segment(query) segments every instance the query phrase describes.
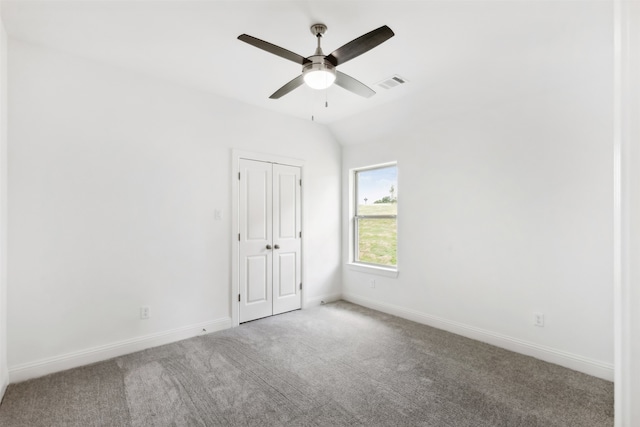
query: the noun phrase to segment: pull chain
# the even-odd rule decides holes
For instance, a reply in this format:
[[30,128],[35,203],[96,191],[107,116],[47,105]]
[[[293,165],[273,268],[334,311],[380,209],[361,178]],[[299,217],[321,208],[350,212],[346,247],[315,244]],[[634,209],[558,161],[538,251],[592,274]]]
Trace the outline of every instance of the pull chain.
[[[316,101],[318,97],[318,94],[314,94],[311,104],[311,120],[315,122],[315,109]],[[325,108],[328,108],[328,89],[325,89],[324,92],[325,97],[325,101],[324,103]]]
[[315,94],[313,94],[313,96],[311,98],[311,120],[314,121],[315,121],[314,112],[315,114]]

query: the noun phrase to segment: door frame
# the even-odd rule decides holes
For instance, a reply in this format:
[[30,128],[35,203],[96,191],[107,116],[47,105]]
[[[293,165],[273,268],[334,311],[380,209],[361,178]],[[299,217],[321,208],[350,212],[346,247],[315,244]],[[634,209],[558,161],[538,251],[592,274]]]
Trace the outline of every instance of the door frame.
[[[304,160],[292,158],[277,155],[232,149],[231,184],[231,266],[230,309],[233,327],[239,326],[239,307],[238,296],[240,292],[239,279],[239,243],[238,239],[239,227],[239,184],[238,175],[240,171],[239,161],[242,159],[265,162],[300,167],[300,176],[304,183]],[[303,284],[305,283],[305,260],[304,255],[305,251],[304,226],[305,222],[304,197],[304,185],[301,188],[301,227],[303,238],[301,242],[301,280]],[[301,293],[301,308],[305,308],[304,295],[304,285]]]

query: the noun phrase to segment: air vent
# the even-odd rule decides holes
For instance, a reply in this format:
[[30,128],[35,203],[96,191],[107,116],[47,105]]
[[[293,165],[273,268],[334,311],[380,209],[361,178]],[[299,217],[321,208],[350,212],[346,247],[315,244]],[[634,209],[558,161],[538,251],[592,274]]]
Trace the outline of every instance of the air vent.
[[398,75],[395,75],[378,83],[377,85],[385,89],[390,89],[406,83],[408,83],[406,79]]

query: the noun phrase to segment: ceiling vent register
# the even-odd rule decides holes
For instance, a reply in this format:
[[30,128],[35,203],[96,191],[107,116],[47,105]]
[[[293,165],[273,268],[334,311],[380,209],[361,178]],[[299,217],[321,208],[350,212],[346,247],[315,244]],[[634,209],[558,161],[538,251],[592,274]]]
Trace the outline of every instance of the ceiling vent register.
[[393,88],[401,85],[407,83],[406,79],[398,75],[395,75],[378,83],[378,87],[379,86],[385,89],[391,89]]

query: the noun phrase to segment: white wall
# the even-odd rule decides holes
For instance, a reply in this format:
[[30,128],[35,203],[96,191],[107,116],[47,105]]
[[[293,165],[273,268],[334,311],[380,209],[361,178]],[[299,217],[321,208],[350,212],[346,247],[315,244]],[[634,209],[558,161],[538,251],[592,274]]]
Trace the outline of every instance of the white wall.
[[[460,106],[460,113],[435,120],[427,112],[437,110],[437,101],[427,93],[334,124],[335,135],[343,144],[343,178],[347,177],[350,169],[395,160],[399,166],[398,278],[376,277],[376,288],[369,287],[370,274],[343,268],[343,295],[346,299],[529,354],[605,378],[613,379],[612,150],[613,114],[611,15],[604,14],[600,27],[588,27],[592,35],[573,35],[558,46],[567,46],[566,62],[537,63],[515,89],[519,95],[465,111],[467,93],[450,91],[446,103]],[[545,326],[541,328],[532,325],[534,311],[545,313]],[[346,219],[349,202],[346,178],[343,185],[343,212]],[[348,232],[343,235],[343,259],[348,257]],[[504,82],[503,94],[511,89]]]
[[7,330],[6,326],[7,318],[7,265],[6,261],[7,237],[7,143],[7,35],[0,15],[0,402],[9,382],[9,377],[7,361]]
[[[12,381],[135,349],[137,340],[148,339],[140,347],[196,333],[205,325],[212,329],[230,326],[231,184],[231,149],[237,149],[296,158],[305,160],[305,251],[303,264],[306,280],[303,298],[308,301],[340,296],[340,147],[326,129],[311,122],[286,117],[202,93],[11,39],[9,45],[9,265],[8,350]],[[143,304],[151,307],[151,319],[141,322],[138,310]],[[222,210],[223,221],[214,221],[214,209]]]

